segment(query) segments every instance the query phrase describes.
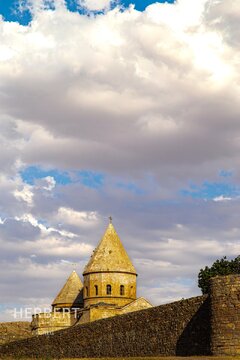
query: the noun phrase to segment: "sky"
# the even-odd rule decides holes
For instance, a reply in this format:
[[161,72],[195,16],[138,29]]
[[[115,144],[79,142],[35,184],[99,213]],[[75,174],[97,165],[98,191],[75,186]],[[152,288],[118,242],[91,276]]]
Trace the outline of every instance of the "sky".
[[197,276],[201,268],[224,256],[230,259],[239,255],[240,166],[240,80],[239,76],[240,54],[240,11],[238,0],[182,0],[161,3],[139,0],[135,3],[104,0],[30,0],[14,1],[0,1],[0,161],[0,321],[21,320],[14,316],[14,309],[48,307],[75,266],[79,276],[108,224],[108,216],[112,216],[114,225],[138,272],[138,296],[144,296],[155,305],[198,295]]

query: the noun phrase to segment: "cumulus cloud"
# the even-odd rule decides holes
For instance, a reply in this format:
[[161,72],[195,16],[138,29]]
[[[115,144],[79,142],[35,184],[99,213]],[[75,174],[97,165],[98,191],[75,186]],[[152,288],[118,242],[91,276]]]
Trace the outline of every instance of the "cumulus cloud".
[[[237,81],[238,77],[237,55],[234,48],[224,38],[221,32],[206,23],[205,19],[217,4],[201,0],[191,12],[192,1],[183,0],[173,4],[153,4],[142,13],[130,8],[122,12],[116,9],[92,19],[66,10],[42,11],[33,20],[31,26],[24,28],[13,23],[2,23],[4,35],[0,45],[13,51],[11,57],[1,63],[0,70],[3,81],[3,91],[11,96],[1,98],[1,107],[12,116],[22,119],[17,126],[24,139],[20,159],[26,163],[52,164],[64,168],[96,168],[111,172],[132,173],[150,171],[161,177],[174,176],[176,164],[182,165],[180,171],[190,177],[198,177],[203,171],[207,175],[231,160],[238,166],[238,160],[234,155],[238,146],[235,130],[239,130],[238,123],[239,110]],[[217,125],[219,134],[213,136]],[[228,125],[226,137],[226,120]]]
[[[236,190],[239,179],[239,157],[240,115],[239,94],[239,28],[240,14],[237,0],[221,1],[200,0],[196,3],[191,0],[180,0],[172,4],[153,3],[142,13],[131,7],[127,8],[113,7],[110,1],[86,0],[80,4],[95,14],[90,16],[69,11],[63,1],[40,1],[22,1],[19,8],[32,10],[32,22],[26,26],[0,19],[0,70],[1,82],[0,105],[0,139],[1,143],[0,164],[0,221],[1,265],[0,290],[6,305],[17,295],[23,304],[49,301],[70,271],[72,262],[78,261],[80,273],[101,236],[109,215],[113,215],[114,223],[139,273],[139,293],[157,303],[197,294],[196,278],[199,268],[224,255],[233,257],[239,255],[239,198]],[[104,180],[98,188],[91,187],[72,176],[82,169],[102,174]],[[32,165],[43,168],[45,173],[31,182],[22,178],[21,171]],[[60,183],[53,173],[46,174],[52,169],[69,172],[69,183]],[[220,179],[219,172],[233,169],[232,176]],[[204,187],[205,181],[226,192],[212,192],[212,186]],[[4,310],[3,319],[10,313]],[[229,182],[233,186],[221,186]],[[203,190],[208,192],[204,199]]]
[[220,201],[228,201],[233,199],[230,197],[226,197],[222,195],[215,197],[213,200],[217,202]]
[[90,11],[98,11],[110,9],[110,7],[113,2],[114,1],[108,0],[79,0],[79,5]]
[[44,187],[42,188],[46,190],[49,191],[53,190],[56,184],[56,182],[54,178],[55,177],[49,176],[48,176],[44,178],[45,183],[47,183],[43,186]]
[[58,221],[60,221],[64,223],[71,224],[77,226],[84,227],[93,226],[97,224],[98,222],[98,214],[95,212],[82,212],[76,211],[72,209],[63,207],[58,208],[58,213],[56,217]]
[[13,193],[16,198],[17,199],[21,201],[22,200],[29,204],[30,205],[32,205],[33,201],[33,192],[31,190],[31,186],[27,185],[24,185],[22,189],[22,190],[15,189]]

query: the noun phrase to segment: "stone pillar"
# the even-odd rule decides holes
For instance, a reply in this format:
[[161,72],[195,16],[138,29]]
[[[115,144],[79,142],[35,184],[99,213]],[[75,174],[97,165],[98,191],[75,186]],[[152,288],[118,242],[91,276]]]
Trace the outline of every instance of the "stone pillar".
[[240,275],[229,275],[227,276],[218,276],[211,279],[210,291],[211,307],[211,351],[213,355],[240,355]]

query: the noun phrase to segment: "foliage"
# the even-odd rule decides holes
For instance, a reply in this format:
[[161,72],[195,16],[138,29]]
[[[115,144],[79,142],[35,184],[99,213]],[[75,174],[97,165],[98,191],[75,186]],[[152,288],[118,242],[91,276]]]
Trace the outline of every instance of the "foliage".
[[201,288],[203,294],[209,294],[210,278],[218,275],[222,275],[239,274],[240,272],[240,256],[239,256],[234,259],[230,260],[229,261],[225,255],[224,257],[219,260],[217,260],[213,263],[211,267],[206,266],[204,269],[201,269],[198,275],[198,287]]

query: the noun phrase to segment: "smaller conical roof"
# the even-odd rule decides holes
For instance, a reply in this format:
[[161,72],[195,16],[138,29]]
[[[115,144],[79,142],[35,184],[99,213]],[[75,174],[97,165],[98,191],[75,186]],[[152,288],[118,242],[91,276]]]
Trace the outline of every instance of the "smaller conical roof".
[[83,275],[90,273],[103,272],[125,272],[129,273],[136,274],[136,271],[122,243],[114,227],[111,222],[110,222],[103,237],[94,252],[84,270]]
[[66,282],[54,300],[52,304],[52,306],[57,306],[61,307],[61,305],[65,307],[79,306],[82,305],[83,301],[83,297],[82,293],[83,285],[80,278],[79,277],[75,270],[73,270]]

